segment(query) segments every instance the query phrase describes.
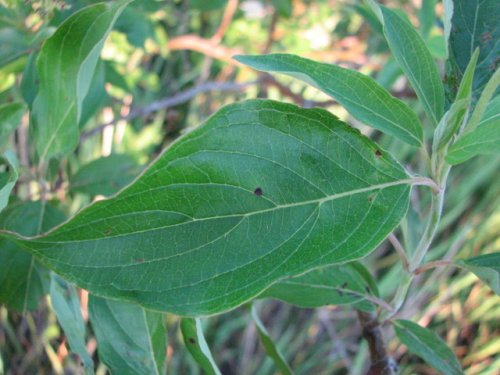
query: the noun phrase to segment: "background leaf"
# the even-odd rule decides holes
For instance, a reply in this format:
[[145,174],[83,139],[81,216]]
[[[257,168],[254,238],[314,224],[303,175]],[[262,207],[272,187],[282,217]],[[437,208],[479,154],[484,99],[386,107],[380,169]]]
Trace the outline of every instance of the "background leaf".
[[398,14],[392,10],[383,6],[380,6],[383,18],[384,30],[384,34],[393,54],[413,87],[429,118],[435,127],[443,115],[444,107],[444,89],[437,68],[425,43],[413,26]]
[[480,53],[474,77],[473,90],[473,103],[477,100],[483,88],[498,67],[498,57],[500,53],[500,28],[497,23],[500,18],[500,8],[497,0],[473,0],[465,1],[453,0],[453,15],[451,21],[451,28],[449,40],[449,59],[447,63],[447,73],[449,84],[448,98],[450,102],[454,99],[459,84],[472,55],[475,49],[479,47]]
[[422,142],[422,130],[421,125],[416,115],[406,104],[390,95],[390,93],[381,86],[373,79],[358,72],[329,64],[324,64],[292,55],[280,54],[249,56],[235,56],[236,60],[256,69],[263,71],[283,73],[302,80],[321,90],[335,99],[349,111],[351,115],[364,123],[381,131],[394,136],[414,146],[419,146]]
[[412,321],[404,320],[395,320],[394,325],[398,337],[404,345],[408,348],[410,352],[414,353],[423,359],[442,374],[451,375],[456,375],[463,374],[461,367],[455,355],[441,338],[431,330],[420,326]]
[[270,336],[261,320],[260,320],[255,304],[252,304],[251,313],[253,319],[255,323],[260,340],[267,354],[273,361],[275,365],[282,375],[293,375],[294,373],[286,361],[283,355]]
[[463,267],[472,272],[484,282],[498,295],[500,295],[500,253],[492,253],[478,256],[456,262],[459,266]]
[[180,327],[184,342],[186,347],[194,359],[207,375],[222,375],[216,364],[213,358],[203,333],[201,322],[199,318],[194,319],[192,318],[181,318]]
[[[165,153],[138,179],[114,198],[95,203],[46,236],[16,241],[30,248],[45,264],[81,287],[100,294],[137,302],[149,308],[193,316],[225,311],[251,299],[277,280],[302,273],[315,267],[355,260],[371,252],[398,224],[407,211],[411,179],[400,165],[374,143],[323,109],[302,109],[292,105],[271,101],[252,100],[225,107],[209,119],[205,125],[180,140]],[[2,233],[12,239],[12,234]]]
[[0,150],[8,143],[9,137],[12,132],[20,125],[22,116],[24,114],[26,107],[21,103],[9,103],[0,105]]
[[94,295],[89,295],[89,318],[96,336],[98,347],[99,358],[110,370],[112,374],[131,374],[138,375],[165,374],[165,364],[167,337],[164,314],[146,310],[136,305],[124,302],[102,298]]
[[288,303],[307,308],[313,308],[330,305],[338,305],[351,304],[356,308],[365,311],[373,311],[374,307],[371,303],[365,300],[364,295],[370,297],[371,293],[371,284],[366,281],[363,274],[361,268],[365,268],[360,263],[354,262],[345,265],[324,267],[313,270],[297,277],[282,280],[274,284],[260,295],[259,298],[274,298],[279,299]]
[[132,157],[128,154],[113,154],[109,156],[97,159],[83,166],[71,177],[70,184],[70,191],[87,194],[92,196],[99,195],[109,196],[115,193],[133,180],[140,172],[140,168]]
[[[43,266],[29,253],[12,242],[0,238],[0,303],[5,305],[9,308],[22,312],[27,310],[31,311],[37,309],[40,298],[49,291],[50,279],[49,271]],[[29,201],[13,203],[0,214],[0,228],[17,232],[23,235],[30,236],[50,229],[64,220],[64,215],[50,204],[44,205],[40,202],[33,202]]]
[[93,362],[86,348],[86,332],[80,306],[80,301],[78,297],[76,289],[73,285],[69,284],[58,276],[52,273],[51,278],[51,285],[50,289],[51,303],[57,317],[59,323],[62,327],[69,344],[70,349],[79,356],[83,363],[85,370],[85,374],[93,374],[94,366]]
[[39,89],[33,105],[33,129],[38,153],[41,161],[48,161],[51,157],[63,155],[71,151],[76,147],[79,137],[79,131],[78,124],[81,118],[83,101],[90,87],[101,48],[117,17],[130,0],[125,0],[114,3],[101,3],[90,6],[79,11],[70,16],[43,45],[38,57],[36,65],[40,81]]
[[12,189],[13,189],[18,178],[18,163],[17,158],[14,152],[10,151],[6,151],[4,154],[0,155],[0,212],[7,206]]

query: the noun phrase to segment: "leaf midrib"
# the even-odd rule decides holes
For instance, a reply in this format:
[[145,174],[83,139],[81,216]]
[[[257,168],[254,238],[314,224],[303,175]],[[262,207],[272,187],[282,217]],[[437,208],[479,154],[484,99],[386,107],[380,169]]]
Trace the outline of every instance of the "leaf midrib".
[[[353,195],[400,185],[410,185],[415,181],[410,178],[370,186],[364,188],[356,189],[306,201],[296,202],[278,205],[265,209],[253,211],[241,214],[232,214],[199,218],[193,218],[192,220],[180,223],[142,230],[134,231],[107,236],[77,240],[51,241],[45,241],[43,236],[39,237],[30,237],[33,239],[40,239],[42,243],[47,244],[74,243],[78,243],[97,240],[103,238],[108,239],[132,235],[184,225],[189,223],[205,221],[217,219],[233,218],[242,218],[288,208],[304,206],[312,204],[317,204],[320,206],[327,202]],[[102,221],[137,214],[138,210],[130,213],[112,216],[87,223],[85,226],[94,225]],[[208,183],[196,184],[191,183],[187,184],[175,184],[178,185],[183,185],[187,186],[192,185],[217,185],[213,183]],[[84,226],[69,229],[72,231],[76,230]],[[142,213],[150,211],[139,211]],[[169,210],[167,212],[173,212]]]

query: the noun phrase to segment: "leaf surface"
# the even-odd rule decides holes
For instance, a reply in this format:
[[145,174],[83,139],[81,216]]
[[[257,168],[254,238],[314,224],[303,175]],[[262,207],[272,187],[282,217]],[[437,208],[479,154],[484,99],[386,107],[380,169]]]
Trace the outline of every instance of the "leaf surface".
[[3,154],[0,154],[0,212],[8,205],[9,199],[11,192],[15,185],[18,178],[18,163],[17,158],[15,153],[11,151],[7,151]]
[[279,72],[302,80],[331,96],[348,110],[350,114],[367,125],[394,136],[409,144],[416,146],[421,146],[423,136],[421,124],[416,115],[407,105],[393,96],[373,79],[361,73],[334,65],[320,63],[293,55],[281,54],[273,54],[257,56],[235,56],[236,60],[256,69],[269,72]]
[[214,360],[208,345],[204,336],[201,321],[199,318],[194,319],[192,318],[181,318],[180,327],[184,342],[187,349],[194,359],[207,375],[222,375]]
[[[50,278],[49,271],[43,266],[29,253],[14,243],[0,238],[0,303],[5,305],[9,308],[20,312],[36,310],[41,297],[49,292]],[[0,215],[0,228],[15,231],[27,236],[34,235],[50,229],[64,220],[64,215],[49,204],[44,207],[40,202],[11,203]]]
[[71,351],[77,354],[82,361],[85,370],[85,374],[93,374],[94,366],[93,361],[86,348],[86,335],[85,324],[82,316],[79,298],[75,287],[59,277],[52,272],[51,279],[51,285],[50,289],[51,303],[57,317],[59,323],[62,327],[69,344]]
[[380,5],[383,20],[384,30],[384,34],[393,54],[413,87],[427,114],[433,125],[436,126],[443,115],[444,107],[444,89],[436,65],[433,60],[431,54],[424,41],[412,25],[398,14],[392,10]]
[[396,320],[394,323],[396,334],[403,344],[407,347],[409,351],[417,355],[426,361],[430,365],[442,374],[453,375],[458,375],[463,374],[461,367],[455,355],[443,340],[434,332],[411,321],[405,320]]
[[132,374],[157,375],[165,373],[165,357],[167,340],[165,322],[165,316],[161,313],[146,310],[139,306],[130,303],[106,299],[91,295],[89,295],[89,319],[92,325],[97,341],[97,346],[100,360],[109,368],[112,374]]
[[357,131],[322,109],[302,109],[292,105],[272,101],[253,100],[226,106],[209,119],[206,124],[178,141],[164,153],[132,184],[113,198],[95,203],[55,230],[43,236],[26,240],[6,232],[0,233],[28,247],[42,262],[74,283],[97,294],[137,302],[149,308],[192,316],[218,313],[235,307],[256,296],[277,280],[302,273],[315,267],[348,262],[366,256],[397,226],[407,211],[411,180],[406,172],[391,156]]
[[36,65],[40,83],[38,93],[33,104],[33,130],[36,142],[36,148],[41,160],[46,161],[53,157],[60,156],[72,151],[79,141],[79,123],[82,113],[82,104],[86,95],[89,90],[102,46],[117,17],[130,0],[123,0],[112,3],[100,3],[85,8],[70,16],[43,45],[39,54]]
[[497,23],[500,18],[500,8],[497,0],[473,0],[463,1],[453,0],[453,14],[451,20],[449,43],[449,57],[447,69],[448,78],[451,84],[450,100],[454,98],[456,91],[468,64],[475,49],[479,48],[480,52],[474,76],[473,91],[473,103],[480,95],[482,90],[498,67],[498,57],[500,53],[500,28]]
[[457,262],[458,265],[472,272],[491,288],[497,295],[500,295],[500,253],[491,253],[463,260]]

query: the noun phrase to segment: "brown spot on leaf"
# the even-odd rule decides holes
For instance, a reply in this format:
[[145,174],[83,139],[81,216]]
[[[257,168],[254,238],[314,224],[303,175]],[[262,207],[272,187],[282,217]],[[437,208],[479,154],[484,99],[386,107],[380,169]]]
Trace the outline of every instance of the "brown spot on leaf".
[[263,195],[263,191],[261,187],[257,187],[254,191],[254,194],[257,196],[261,196]]
[[196,340],[193,338],[191,337],[188,339],[191,344],[196,344]]
[[104,235],[108,236],[112,234],[112,228],[109,228],[109,227],[104,230]]
[[136,263],[143,263],[145,260],[142,258],[135,258],[133,261]]
[[375,156],[378,158],[380,158],[382,156],[382,152],[381,151],[377,149],[375,152]]

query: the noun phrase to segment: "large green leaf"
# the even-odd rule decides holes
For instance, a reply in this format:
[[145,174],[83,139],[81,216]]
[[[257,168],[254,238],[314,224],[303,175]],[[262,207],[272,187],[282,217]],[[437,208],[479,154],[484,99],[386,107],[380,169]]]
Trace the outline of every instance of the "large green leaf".
[[407,211],[411,180],[403,168],[388,154],[357,131],[322,109],[302,109],[292,105],[272,101],[250,100],[225,107],[209,119],[205,125],[176,142],[131,185],[113,198],[95,203],[47,235],[26,240],[11,233],[0,233],[26,246],[45,264],[76,284],[97,294],[138,302],[146,307],[192,316],[215,313],[230,309],[254,297],[277,280],[302,273],[318,266],[346,262],[366,256],[396,227]]
[[301,307],[312,308],[329,305],[337,305],[352,304],[358,309],[365,311],[374,311],[373,305],[367,301],[365,297],[370,298],[372,295],[370,283],[364,277],[367,272],[360,263],[351,263],[346,265],[325,267],[313,270],[302,275],[292,278],[279,281],[263,292],[259,297],[262,298],[275,298]]
[[447,73],[450,84],[450,101],[454,98],[456,91],[472,55],[476,48],[481,49],[474,77],[473,90],[473,102],[477,100],[483,88],[498,67],[498,57],[500,53],[500,29],[498,20],[500,19],[500,8],[497,0],[453,0],[453,11],[449,41],[449,57],[447,69]]
[[59,323],[62,327],[69,344],[70,349],[79,356],[83,364],[85,370],[85,374],[93,374],[94,367],[94,363],[87,350],[86,345],[86,335],[85,324],[81,312],[80,301],[77,294],[76,288],[52,272],[52,277],[50,289],[51,303],[57,317]]
[[181,318],[180,327],[184,342],[187,349],[194,359],[207,375],[222,375],[211,353],[208,345],[204,336],[201,321],[199,318],[194,319],[192,318]]
[[7,104],[0,105],[0,150],[6,145],[9,139],[10,134],[20,125],[22,116],[25,111],[25,106],[21,103],[9,103]]
[[411,321],[405,320],[396,320],[394,324],[397,336],[410,352],[414,353],[423,359],[441,374],[452,375],[458,375],[463,374],[460,364],[454,354],[442,339],[434,332]]
[[393,97],[390,93],[371,78],[358,72],[334,65],[320,63],[293,55],[279,54],[272,55],[250,56],[236,56],[235,59],[258,70],[283,73],[302,80],[321,90],[334,98],[341,104],[355,117],[364,123],[379,130],[396,137],[414,146],[419,146],[422,142],[422,127],[416,115],[405,103]]
[[41,161],[47,161],[52,157],[63,155],[71,151],[76,147],[79,137],[79,122],[82,112],[82,103],[89,89],[102,46],[117,17],[130,0],[123,0],[113,3],[99,3],[80,10],[67,19],[43,45],[39,54],[36,65],[40,82],[38,93],[33,104],[33,129],[38,153]]
[[136,305],[125,302],[110,300],[91,295],[89,295],[89,318],[97,339],[99,358],[110,370],[112,374],[152,375],[165,373],[165,357],[167,340],[165,322],[165,316],[161,313],[146,310]]
[[[12,242],[0,238],[0,303],[5,304],[8,308],[22,312],[28,310],[36,310],[41,297],[48,292],[50,281],[49,271],[44,267],[29,253]],[[44,205],[40,202],[22,202],[9,205],[0,215],[0,228],[15,231],[27,236],[36,234],[50,229],[64,220],[64,216],[50,204]]]
[[472,272],[484,282],[489,285],[494,292],[498,295],[500,295],[500,253],[491,253],[458,261],[457,264],[462,267]]
[[425,43],[414,27],[406,20],[401,17],[397,12],[380,5],[384,28],[384,34],[393,54],[410,82],[423,106],[431,122],[436,126],[443,114],[444,108],[444,89],[436,65],[433,60],[430,52]]

